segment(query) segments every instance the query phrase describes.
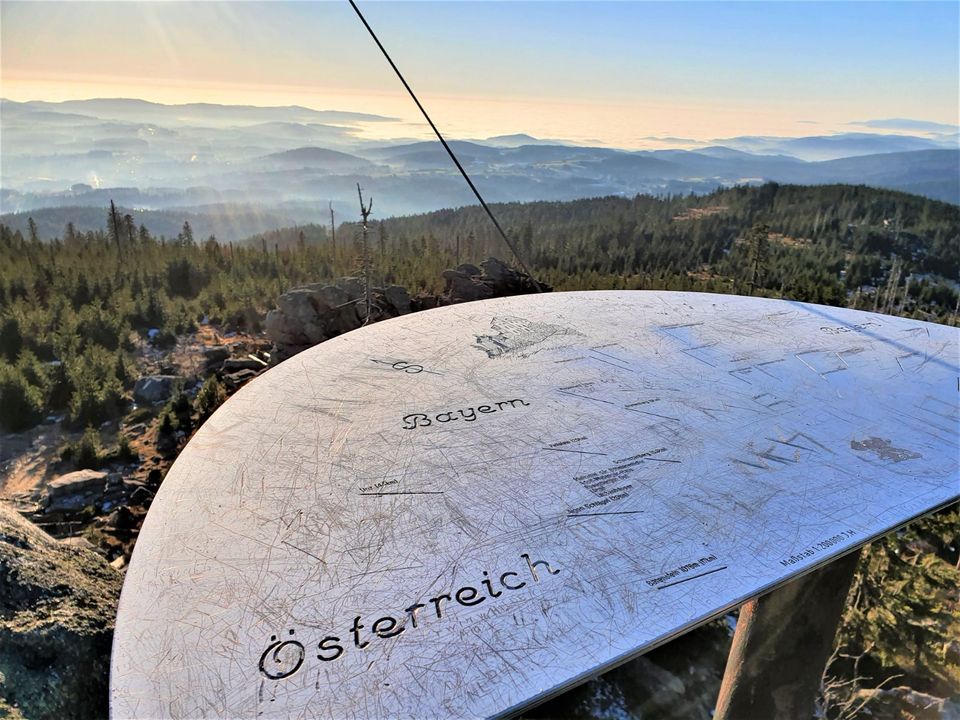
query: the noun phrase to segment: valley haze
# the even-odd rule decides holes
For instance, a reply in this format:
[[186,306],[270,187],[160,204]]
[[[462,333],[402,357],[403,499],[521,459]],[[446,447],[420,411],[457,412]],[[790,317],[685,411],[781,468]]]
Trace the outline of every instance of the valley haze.
[[[103,208],[112,200],[161,234],[174,235],[187,217],[200,235],[234,241],[281,226],[329,221],[329,201],[342,220],[356,215],[356,184],[377,199],[377,216],[407,215],[476,203],[439,144],[402,136],[407,126],[394,117],[341,110],[316,110],[300,106],[268,107],[198,103],[170,105],[129,98],[45,102],[0,100],[0,206],[5,224],[26,231],[28,213],[35,220],[41,237],[59,236],[70,218],[80,230],[104,228]],[[960,204],[960,153],[956,126],[912,119],[881,119],[851,122],[849,132],[801,137],[751,136],[703,139],[647,137],[651,150],[629,150],[581,144],[561,139],[541,139],[522,133],[474,139],[452,139],[450,143],[486,198],[492,202],[567,200],[589,197],[707,193],[721,186],[775,182],[805,184],[852,183],[899,190]],[[375,124],[381,134],[393,127],[398,136],[391,140],[370,140],[364,130]]]

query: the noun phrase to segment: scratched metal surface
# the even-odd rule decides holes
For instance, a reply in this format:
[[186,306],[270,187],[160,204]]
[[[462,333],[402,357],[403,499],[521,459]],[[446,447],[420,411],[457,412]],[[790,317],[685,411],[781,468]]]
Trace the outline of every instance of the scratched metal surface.
[[727,607],[830,559],[958,495],[958,330],[916,321],[783,301],[688,293],[596,292],[527,296],[447,307],[378,324],[324,343],[274,368],[236,394],[201,428],[169,473],[147,517],[126,578],[114,638],[111,711],[114,717],[475,717],[506,712],[636,654]]

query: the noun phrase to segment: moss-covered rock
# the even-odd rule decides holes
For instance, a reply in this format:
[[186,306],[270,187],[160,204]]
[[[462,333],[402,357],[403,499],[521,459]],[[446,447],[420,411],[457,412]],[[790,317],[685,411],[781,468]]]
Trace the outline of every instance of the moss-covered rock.
[[115,616],[122,578],[102,557],[88,550],[58,542],[15,512],[0,506],[0,679],[0,717],[22,717],[28,720],[106,717],[107,713],[110,653]]

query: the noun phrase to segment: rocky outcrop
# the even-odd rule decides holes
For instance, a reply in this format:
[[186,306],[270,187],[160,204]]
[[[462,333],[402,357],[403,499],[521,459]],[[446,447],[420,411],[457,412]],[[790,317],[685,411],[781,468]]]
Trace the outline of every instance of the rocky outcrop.
[[251,370],[259,372],[268,367],[267,362],[253,356],[249,356],[245,358],[229,358],[222,363],[222,368],[225,373],[232,373],[244,370]]
[[0,713],[7,708],[29,720],[107,717],[109,665],[114,619],[123,577],[100,556],[83,548],[58,542],[10,509],[0,505]]
[[461,264],[457,268],[444,271],[442,276],[446,282],[446,288],[441,298],[441,305],[493,298],[550,291],[552,287],[534,280],[527,274],[518,270],[495,258],[489,258],[482,262],[480,267],[470,264]]
[[106,472],[88,469],[65,474],[50,482],[40,496],[40,500],[45,512],[50,513],[78,511],[86,507],[100,504],[107,488],[108,476]]
[[[266,318],[266,331],[275,348],[272,359],[279,362],[311,346],[359,327],[366,323],[365,294],[362,282],[356,278],[342,278],[331,285],[318,283],[292,289],[279,297],[276,309],[269,312]],[[489,258],[479,265],[465,264],[441,273],[447,285],[441,295],[422,294],[412,299],[404,288],[396,286],[372,289],[371,322],[454,303],[538,292],[538,285],[530,276],[494,258]],[[539,291],[550,291],[550,287],[540,282]]]
[[152,404],[167,401],[172,395],[178,382],[182,382],[182,378],[172,375],[153,375],[139,378],[135,383],[133,392],[135,401],[142,404]]
[[216,366],[227,360],[231,355],[231,350],[228,346],[220,345],[218,346],[212,346],[204,348],[203,353],[205,364],[208,367]]
[[[360,327],[366,319],[365,289],[358,278],[342,278],[333,285],[317,283],[292,289],[278,298],[277,308],[267,314],[265,326],[268,338],[273,341],[276,351],[273,356],[279,361],[320,342]],[[397,286],[372,289],[371,322],[408,313],[411,309],[411,300],[406,290]]]
[[[207,346],[203,350],[203,363],[202,374],[207,377],[215,375],[230,389],[235,389],[270,367],[270,343],[233,342],[228,344]],[[194,389],[199,389],[199,385]]]
[[[79,470],[61,476],[35,491],[32,495],[21,498],[20,511],[29,520],[42,525],[45,531],[54,537],[64,539],[79,532],[79,528],[94,528],[98,544],[97,551],[111,561],[121,556],[129,556],[143,517],[152,502],[154,493],[144,481],[123,477],[122,473],[91,470]],[[90,545],[75,536],[70,542],[85,546]]]

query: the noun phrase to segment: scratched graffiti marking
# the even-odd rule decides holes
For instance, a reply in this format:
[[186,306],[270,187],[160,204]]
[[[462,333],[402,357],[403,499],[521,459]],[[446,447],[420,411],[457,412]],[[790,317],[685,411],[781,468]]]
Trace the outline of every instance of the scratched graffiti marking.
[[845,356],[855,355],[862,352],[862,348],[852,348],[842,351],[803,351],[794,355],[801,363],[824,379],[831,374],[846,371],[849,366]]
[[861,441],[855,440],[851,440],[850,445],[851,449],[857,452],[864,453],[871,453],[877,456],[881,460],[887,460],[897,463],[909,460],[921,458],[921,454],[905,449],[893,447],[889,439],[883,439],[875,437],[871,437]]
[[582,334],[574,329],[543,322],[532,321],[521,317],[493,317],[490,324],[492,333],[476,336],[475,347],[482,350],[492,359],[510,355],[525,357],[549,347],[556,348],[571,344],[578,338],[583,338]]
[[832,335],[838,335],[853,332],[862,332],[871,327],[880,327],[882,323],[875,321],[868,321],[859,324],[846,326],[824,326],[819,329],[823,332]]
[[801,432],[795,432],[784,438],[764,438],[771,444],[756,450],[753,442],[747,443],[747,449],[753,457],[747,458],[731,458],[732,462],[744,467],[766,470],[779,466],[797,465],[803,462],[812,460],[813,456],[825,453],[834,454],[831,450],[809,434]]
[[753,384],[746,376],[757,373],[774,380],[782,380],[781,376],[771,371],[775,370],[772,366],[785,361],[782,359],[777,359],[753,364],[733,370],[727,371],[732,377],[747,384]]
[[401,371],[407,374],[417,374],[425,372],[431,374],[439,375],[443,374],[435,371],[425,369],[423,365],[402,360],[398,361],[393,361],[371,358],[371,361],[388,367],[393,370]]

